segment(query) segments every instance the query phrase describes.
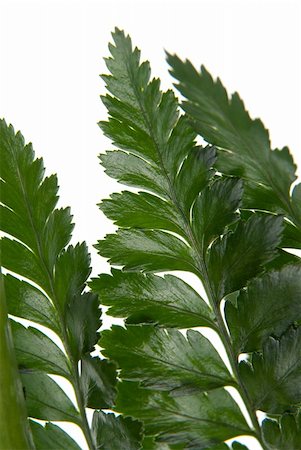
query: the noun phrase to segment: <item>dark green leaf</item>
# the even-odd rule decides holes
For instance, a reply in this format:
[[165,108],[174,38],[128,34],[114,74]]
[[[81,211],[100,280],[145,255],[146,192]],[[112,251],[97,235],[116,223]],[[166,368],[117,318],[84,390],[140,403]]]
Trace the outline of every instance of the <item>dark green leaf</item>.
[[[195,130],[209,143],[221,148],[217,162],[218,170],[224,173],[242,177],[265,187],[270,190],[274,202],[280,211],[285,211],[291,214],[289,193],[291,184],[296,178],[295,171],[296,167],[287,147],[280,150],[271,151],[269,136],[268,132],[259,119],[252,120],[236,92],[229,98],[219,78],[215,82],[203,65],[198,73],[189,61],[182,62],[177,56],[168,55],[168,61],[172,68],[171,73],[179,82],[177,86],[181,93],[186,97],[187,101],[183,103],[183,107],[190,117]],[[252,208],[259,208],[256,204]]]
[[300,229],[301,225],[301,183],[295,185],[293,190],[292,193],[292,206],[295,216],[296,217],[297,217]]
[[20,132],[15,134],[12,126],[7,126],[4,120],[0,120],[0,149],[1,163],[0,175],[2,179],[1,194],[1,201],[5,206],[1,211],[1,229],[7,233],[21,241],[29,247],[38,258],[43,252],[43,261],[48,270],[52,270],[56,257],[65,245],[69,242],[73,228],[69,208],[57,210],[53,210],[57,202],[57,179],[55,175],[44,179],[44,168],[42,159],[36,159],[31,144],[25,145],[23,137]]
[[139,318],[143,321],[157,323],[166,327],[186,328],[200,326],[209,326],[214,327],[214,315],[210,309],[204,301],[190,286],[180,279],[171,275],[166,275],[162,277],[152,274],[126,273],[118,270],[112,269],[112,275],[105,274],[101,274],[98,278],[94,278],[89,284],[92,289],[100,295],[101,303],[110,307],[109,314],[115,317],[129,317],[128,322],[132,321]]
[[[70,301],[67,306],[66,313],[66,324],[69,334],[70,346],[74,359],[78,360],[87,352],[92,352],[98,339],[98,334],[97,332],[101,325],[101,319],[100,321],[101,312],[99,308],[98,296],[90,292],[86,292],[82,294],[75,294],[76,290],[74,285],[74,294],[70,297]],[[79,278],[74,281],[78,282]],[[69,286],[72,288],[71,282]]]
[[93,416],[92,429],[97,448],[97,449],[110,450],[137,450],[141,449],[142,429],[142,425],[137,421],[135,421],[130,418],[125,418],[121,416],[116,417],[114,414],[105,414],[100,411],[95,411]]
[[[100,157],[108,175],[126,184],[137,187],[141,187],[157,194],[167,200],[176,200],[180,217],[184,214],[189,218],[189,210],[198,193],[207,183],[211,175],[211,167],[215,158],[215,149],[196,147],[194,142],[195,134],[185,117],[179,117],[177,101],[172,91],[160,92],[160,81],[156,79],[150,80],[150,68],[148,62],[140,64],[140,53],[138,49],[133,50],[130,38],[124,35],[123,31],[116,29],[113,35],[115,46],[109,46],[112,56],[106,60],[107,66],[112,75],[103,75],[108,90],[114,97],[110,95],[103,97],[104,103],[108,110],[110,116],[108,122],[101,122],[100,125],[105,134],[112,139],[114,143],[121,151],[108,152]],[[150,214],[150,207],[155,205],[147,205],[147,218],[158,215],[158,207]],[[176,232],[182,229],[181,217]],[[170,229],[170,222],[166,229],[174,231],[174,224]],[[141,219],[137,217],[138,226],[141,226]],[[161,220],[154,227],[160,227]],[[163,222],[166,216],[164,211]]]
[[291,414],[284,414],[280,419],[279,424],[277,421],[266,418],[262,424],[262,432],[264,440],[270,450],[299,450],[301,447],[301,417],[300,413],[295,416]]
[[226,305],[226,317],[231,333],[235,349],[237,353],[260,350],[265,339],[272,334],[279,337],[294,321],[301,321],[301,264],[297,265],[287,265],[279,270],[268,272],[261,277],[251,281],[246,290],[241,292],[237,300],[237,308],[227,302]]
[[200,147],[193,148],[189,153],[187,157],[184,161],[181,167],[175,182],[174,188],[177,196],[177,200],[181,208],[188,218],[190,218],[190,208],[198,194],[208,183],[211,176],[214,172],[211,168],[215,162],[216,156],[216,150],[212,147],[208,146],[204,148]]
[[51,329],[59,334],[59,327],[57,314],[53,306],[47,297],[38,289],[26,282],[7,274],[4,278],[5,282],[5,288],[9,314],[33,321],[50,328]]
[[105,172],[111,177],[117,179],[121,182],[126,185],[142,188],[155,193],[164,198],[169,200],[169,187],[167,179],[159,168],[146,162],[146,161],[134,155],[119,151],[109,151],[105,154],[100,156],[100,161],[105,168]]
[[58,426],[53,424],[49,422],[44,426],[32,420],[30,422],[31,431],[33,435],[36,450],[80,450],[80,448],[74,440]]
[[112,330],[103,330],[99,345],[105,349],[101,353],[117,362],[121,370],[120,375],[122,379],[142,382],[143,386],[159,390],[172,391],[173,395],[180,395],[200,390],[205,391],[226,385],[230,385],[234,382],[222,360],[210,342],[197,331],[188,330],[186,338],[181,332],[174,329],[165,330],[151,325],[131,325],[126,328],[112,325]]
[[223,389],[216,389],[207,393],[172,397],[165,392],[156,392],[146,389],[139,388],[138,384],[131,382],[122,382],[119,387],[119,394],[116,406],[116,410],[140,419],[144,421],[147,436],[158,434],[158,440],[170,444],[184,444],[187,449],[191,448],[201,450],[214,445],[241,434],[250,434],[250,431],[237,405],[229,394]]
[[242,181],[238,179],[232,178],[222,179],[217,180],[210,186],[203,190],[198,197],[193,208],[192,219],[192,227],[201,249],[205,251],[212,240],[223,233],[225,227],[230,224],[238,220],[237,208],[239,207],[242,195]]
[[[55,176],[50,177],[43,180],[44,170],[43,161],[40,159],[34,159],[34,153],[31,144],[25,145],[23,137],[20,132],[15,134],[13,127],[6,124],[4,120],[0,120],[0,148],[1,162],[0,175],[4,182],[1,194],[1,201],[18,215],[27,225],[30,230],[34,221],[38,233],[42,233],[42,230],[49,215],[52,211],[57,201],[57,181]],[[37,249],[36,241],[34,248]],[[32,237],[35,237],[33,232]]]
[[251,362],[243,361],[240,364],[240,373],[243,381],[249,393],[254,409],[259,409],[272,414],[281,414],[285,412],[292,412],[301,404],[301,327],[296,329],[291,328],[278,339],[271,337],[268,338],[263,345],[262,354],[257,353],[253,353]]
[[248,447],[247,447],[244,445],[236,441],[235,440],[232,444],[232,450],[249,450]]
[[231,232],[213,243],[208,259],[209,275],[214,286],[214,294],[217,301],[222,299],[226,295],[243,287],[249,279],[258,274],[262,269],[262,265],[271,260],[276,256],[276,248],[279,244],[281,239],[282,223],[282,217],[278,216],[262,214],[253,214],[246,223],[240,221],[234,233]]
[[125,192],[112,194],[110,199],[104,199],[100,205],[100,208],[105,214],[109,218],[117,225],[121,227],[125,227],[151,229],[163,229],[177,233],[185,237],[185,233],[183,233],[183,219],[179,213],[171,203],[158,197],[145,192],[140,192],[136,194],[132,192],[124,191]]
[[291,223],[287,221],[284,221],[284,225],[283,236],[281,244],[282,247],[289,248],[301,249],[301,229],[296,227]]
[[71,302],[74,296],[78,296],[82,291],[84,289],[85,283],[91,271],[90,264],[90,256],[86,244],[82,243],[75,246],[71,245],[60,254],[55,266],[55,299],[58,305],[64,310],[69,302]]
[[73,229],[73,225],[71,222],[72,217],[70,214],[70,208],[65,208],[63,209],[57,209],[52,212],[48,219],[44,229],[43,238],[43,253],[49,267],[53,267],[56,261],[58,256],[63,249],[68,243],[71,237],[71,233]]
[[32,327],[26,328],[22,325],[14,321],[11,321],[11,326],[16,354],[19,367],[26,369],[32,369],[36,371],[43,371],[49,373],[63,376],[70,379],[70,370],[67,359],[64,354],[54,342],[42,332]]
[[26,401],[29,416],[37,419],[55,421],[71,421],[80,424],[79,414],[69,398],[59,386],[46,373],[38,373],[23,371],[21,375]]
[[97,357],[92,358],[89,354],[82,357],[81,364],[81,383],[85,406],[89,408],[100,409],[107,409],[113,406],[116,393],[115,387],[117,382],[116,376],[117,376],[115,364],[107,360],[102,360]]
[[301,262],[301,258],[289,252],[285,251],[281,249],[277,249],[275,258],[269,262],[265,264],[265,268],[267,271],[272,270],[279,270],[283,268],[286,265],[291,264],[289,265],[300,264]]
[[144,271],[148,272],[157,271],[180,270],[194,271],[195,270],[191,249],[181,240],[170,234],[160,231],[133,229],[135,230],[120,230],[113,234],[107,235],[105,240],[101,241],[95,246],[101,255],[109,259],[109,262],[114,265],[123,266],[126,271]]

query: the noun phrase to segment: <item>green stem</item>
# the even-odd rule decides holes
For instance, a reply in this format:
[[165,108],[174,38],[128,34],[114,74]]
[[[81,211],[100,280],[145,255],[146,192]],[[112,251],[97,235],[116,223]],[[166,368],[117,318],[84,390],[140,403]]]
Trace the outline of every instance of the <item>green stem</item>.
[[22,384],[19,375],[9,323],[2,275],[0,274],[0,368],[0,427],[1,449],[6,450],[30,450],[35,448],[30,430],[26,409]]

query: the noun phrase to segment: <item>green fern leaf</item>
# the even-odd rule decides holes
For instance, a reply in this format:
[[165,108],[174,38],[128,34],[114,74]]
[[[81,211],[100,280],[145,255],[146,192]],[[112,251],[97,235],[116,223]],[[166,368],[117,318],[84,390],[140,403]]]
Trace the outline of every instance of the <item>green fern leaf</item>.
[[[54,209],[57,202],[57,181],[55,175],[44,179],[44,168],[42,159],[35,159],[32,145],[25,145],[21,133],[15,134],[13,128],[0,120],[1,190],[1,230],[8,235],[1,239],[1,250],[2,266],[13,274],[8,274],[4,277],[7,296],[8,314],[30,320],[50,329],[55,332],[63,344],[64,352],[43,332],[31,327],[27,328],[17,322],[11,321],[15,348],[29,417],[49,421],[70,421],[82,427],[89,449],[94,450],[98,447],[94,437],[95,429],[89,429],[85,408],[112,408],[115,399],[116,369],[114,363],[90,357],[99,337],[98,330],[101,324],[98,296],[90,292],[84,292],[90,272],[90,258],[86,244],[68,245],[73,226],[69,209]],[[61,441],[56,448],[72,449],[79,448],[72,439],[56,426],[49,424],[44,428],[31,421],[31,430],[37,448],[55,448],[55,442]],[[69,380],[74,389],[77,405],[74,404],[49,374],[59,375]],[[141,424],[135,423],[137,439],[133,440],[133,432],[129,430],[128,450],[140,449],[139,432]],[[111,418],[111,430],[119,430],[121,421]],[[106,447],[108,435],[103,438]],[[124,437],[128,430],[124,426]]]
[[167,58],[171,68],[170,72],[178,81],[177,87],[186,99],[181,105],[189,116],[193,127],[208,143],[217,146],[219,153],[217,168],[223,173],[243,177],[246,181],[245,186],[244,205],[248,208],[260,209],[280,212],[286,214],[288,218],[294,222],[299,229],[301,228],[300,203],[300,188],[295,187],[295,193],[290,197],[290,188],[296,177],[296,167],[288,148],[271,150],[269,134],[260,119],[251,119],[239,95],[235,92],[230,98],[218,77],[215,81],[203,65],[199,73],[187,59],[184,63],[175,55],[168,54]]

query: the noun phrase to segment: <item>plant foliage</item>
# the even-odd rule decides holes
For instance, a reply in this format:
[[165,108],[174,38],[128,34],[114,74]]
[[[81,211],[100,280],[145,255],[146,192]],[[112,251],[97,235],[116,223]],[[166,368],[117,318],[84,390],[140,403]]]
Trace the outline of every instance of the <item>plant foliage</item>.
[[[78,444],[54,422],[71,421],[82,429],[90,450],[228,450],[251,450],[236,440],[244,434],[256,438],[264,450],[299,450],[301,446],[300,406],[301,402],[301,260],[287,248],[301,248],[301,184],[291,185],[296,179],[294,163],[288,149],[271,149],[268,132],[259,119],[252,120],[237,93],[229,97],[219,79],[214,80],[203,66],[199,73],[189,61],[182,62],[177,56],[168,55],[172,75],[178,80],[178,88],[186,100],[180,105],[172,90],[161,92],[159,79],[151,78],[149,62],[140,62],[140,52],[123,32],[116,28],[106,63],[109,73],[103,76],[108,92],[101,97],[110,117],[99,124],[103,132],[114,143],[115,149],[99,155],[106,174],[131,188],[102,201],[100,208],[119,228],[96,244],[99,253],[112,264],[111,274],[102,274],[90,282],[90,257],[85,243],[70,245],[73,226],[69,208],[56,209],[58,188],[55,174],[45,178],[43,160],[35,158],[31,144],[25,145],[23,137],[4,121],[0,120],[1,194],[1,252],[6,297],[1,295],[0,336],[1,388],[0,420],[4,421],[7,408],[6,428],[0,423],[1,437],[6,446],[16,432],[15,447],[42,450],[79,450]],[[107,306],[109,315],[125,319],[125,324],[100,332],[100,304]],[[204,287],[204,295],[171,271],[189,272]],[[72,402],[55,380],[61,376],[73,386],[76,402]],[[220,337],[226,357],[217,351],[208,334]],[[101,346],[104,359],[91,355],[97,343]],[[94,410],[91,427],[87,421],[86,407]],[[266,414],[261,424],[258,418],[258,410]],[[242,412],[237,397],[241,399],[247,413]],[[207,144],[197,145],[198,134]],[[31,321],[35,326],[24,326],[24,319]]]
[[[290,197],[291,184],[296,179],[295,166],[287,148],[271,151],[268,133],[260,121],[251,119],[237,93],[229,99],[219,79],[215,81],[203,67],[199,74],[189,62],[183,62],[176,56],[167,56],[174,76],[179,80],[179,89],[187,99],[182,106],[187,114],[180,114],[176,97],[172,91],[160,92],[160,80],[151,78],[149,62],[140,62],[140,52],[123,32],[117,29],[113,34],[114,44],[109,45],[111,56],[105,60],[110,74],[103,75],[108,92],[102,99],[108,111],[109,120],[100,122],[100,127],[117,148],[99,156],[106,173],[120,182],[137,189],[114,194],[101,203],[100,208],[119,228],[95,246],[113,266],[111,275],[101,275],[90,283],[91,289],[99,294],[101,303],[109,307],[109,314],[126,319],[126,327],[116,326],[103,332],[100,341],[104,355],[117,363],[120,373],[116,411],[144,421],[145,435],[142,449],[227,449],[226,441],[245,434],[256,437],[265,449],[296,450],[300,447],[299,406],[301,401],[300,342],[300,321],[301,267],[299,258],[286,251],[286,247],[301,248],[300,185],[295,186]],[[202,298],[191,286],[173,275],[161,273],[175,270],[191,272],[203,283],[207,298]],[[199,327],[209,327],[218,334],[224,345],[229,362],[227,366]],[[237,389],[248,412],[250,421],[245,418],[236,402],[225,387]],[[259,409],[268,415],[261,427],[256,414]],[[204,147],[196,144],[197,133],[209,143]],[[233,442],[232,449],[247,449],[241,443]]]
[[[52,421],[66,421],[75,423],[82,429],[90,449],[102,448],[111,449],[119,448],[120,435],[126,440],[126,449],[137,449],[142,426],[131,419],[105,414],[101,409],[111,409],[114,403],[116,390],[116,368],[114,363],[90,356],[99,337],[98,330],[101,324],[98,295],[86,290],[86,282],[90,272],[90,257],[85,243],[69,246],[73,226],[69,208],[55,209],[58,189],[56,175],[44,177],[43,161],[35,158],[31,144],[25,145],[22,135],[2,120],[0,126],[1,186],[1,230],[7,235],[1,239],[2,266],[8,271],[4,277],[8,313],[15,318],[27,319],[43,327],[27,327],[14,320],[9,321],[24,393],[31,431],[36,449],[75,450],[80,448],[76,442]],[[74,389],[77,405],[73,403],[50,375],[61,376],[68,380]],[[89,427],[85,410],[86,406],[95,409],[92,428]],[[61,340],[61,348],[45,334],[48,328]],[[47,422],[45,427],[32,419],[40,419]],[[3,434],[12,433],[16,430],[7,428]]]

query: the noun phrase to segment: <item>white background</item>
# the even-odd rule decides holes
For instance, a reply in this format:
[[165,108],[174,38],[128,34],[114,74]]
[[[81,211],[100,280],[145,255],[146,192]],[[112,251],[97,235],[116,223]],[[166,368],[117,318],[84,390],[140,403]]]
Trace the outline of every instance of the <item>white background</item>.
[[[104,175],[98,163],[97,155],[111,147],[110,142],[101,135],[97,122],[106,118],[106,113],[98,97],[105,89],[98,75],[106,70],[101,57],[108,55],[107,46],[111,32],[116,25],[129,33],[137,46],[142,49],[142,57],[150,60],[154,75],[161,77],[164,89],[172,85],[165,60],[164,49],[190,59],[196,65],[204,64],[214,76],[220,76],[229,92],[239,91],[253,117],[259,116],[270,130],[273,147],[289,146],[297,162],[301,168],[301,136],[300,132],[301,100],[301,51],[300,8],[297,1],[255,1],[207,1],[203,0],[163,1],[92,1],[0,0],[0,115],[22,132],[27,141],[32,141],[37,154],[44,157],[47,173],[57,172],[60,183],[61,205],[71,205],[76,225],[73,241],[87,241],[93,254],[93,275],[109,270],[107,263],[94,252],[92,245],[115,227],[98,211],[96,203],[114,191],[121,190],[121,186]],[[76,428],[72,426],[68,428],[84,447],[83,440]],[[259,449],[254,442],[250,446],[251,450]]]

